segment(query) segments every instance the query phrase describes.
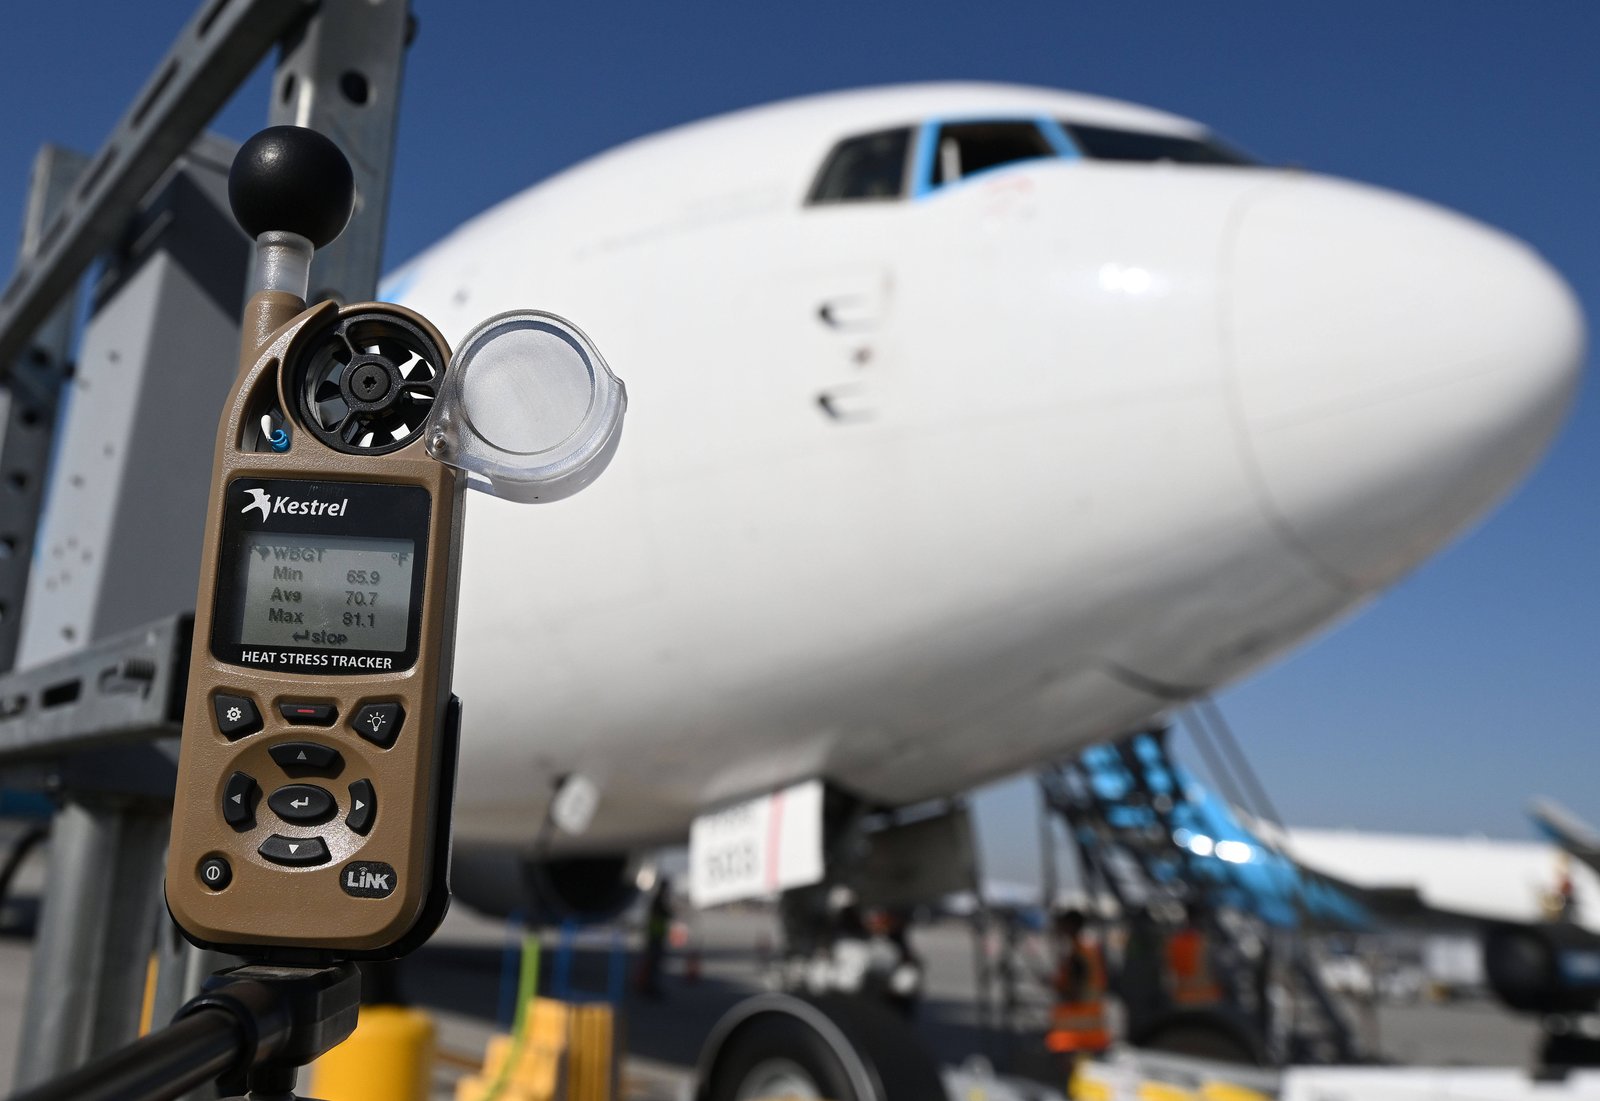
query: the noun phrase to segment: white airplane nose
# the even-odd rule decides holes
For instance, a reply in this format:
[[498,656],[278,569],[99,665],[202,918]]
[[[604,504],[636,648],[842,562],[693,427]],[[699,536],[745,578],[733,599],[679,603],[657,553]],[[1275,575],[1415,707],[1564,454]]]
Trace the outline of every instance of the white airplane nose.
[[1576,299],[1562,278],[1527,246],[1505,235],[1435,206],[1359,185],[1313,177],[1276,182],[1244,198],[1224,268],[1223,334],[1232,372],[1241,431],[1255,468],[1265,508],[1288,542],[1346,584],[1365,590],[1385,584],[1431,553],[1506,493],[1545,451],[1572,400],[1584,351],[1585,327]]

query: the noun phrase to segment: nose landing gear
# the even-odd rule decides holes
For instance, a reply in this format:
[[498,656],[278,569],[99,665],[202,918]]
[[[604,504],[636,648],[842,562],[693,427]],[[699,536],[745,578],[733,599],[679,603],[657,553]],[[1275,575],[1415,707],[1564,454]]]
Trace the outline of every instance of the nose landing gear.
[[928,1101],[947,1096],[937,1069],[908,1024],[885,1007],[863,999],[836,995],[807,998],[769,993],[741,1002],[718,1022],[701,1052],[698,1069],[700,1087],[695,1101],[752,1101],[775,1097],[822,1101]]

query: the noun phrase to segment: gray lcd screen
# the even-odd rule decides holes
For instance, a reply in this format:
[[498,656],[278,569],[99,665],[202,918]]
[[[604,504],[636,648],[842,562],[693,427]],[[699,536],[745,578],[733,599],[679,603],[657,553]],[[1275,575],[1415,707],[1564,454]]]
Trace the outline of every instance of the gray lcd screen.
[[246,646],[308,647],[362,651],[400,652],[406,650],[415,550],[412,540],[245,531],[239,538],[244,594],[238,642]]

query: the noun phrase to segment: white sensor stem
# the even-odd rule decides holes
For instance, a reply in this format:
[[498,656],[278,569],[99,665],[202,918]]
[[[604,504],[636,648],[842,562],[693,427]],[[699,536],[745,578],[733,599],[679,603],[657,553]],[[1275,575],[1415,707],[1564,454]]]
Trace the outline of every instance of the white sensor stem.
[[259,235],[256,241],[256,254],[250,295],[263,291],[281,291],[294,295],[304,301],[309,291],[309,271],[314,251],[311,241],[301,235],[286,231],[268,231]]

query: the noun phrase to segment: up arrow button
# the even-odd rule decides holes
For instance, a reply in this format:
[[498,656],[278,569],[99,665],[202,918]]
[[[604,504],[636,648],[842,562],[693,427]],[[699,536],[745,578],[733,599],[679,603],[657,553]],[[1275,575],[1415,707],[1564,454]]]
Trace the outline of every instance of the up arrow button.
[[283,742],[272,746],[267,750],[273,761],[289,775],[295,777],[312,775],[336,777],[345,765],[342,755],[331,746],[307,741]]

